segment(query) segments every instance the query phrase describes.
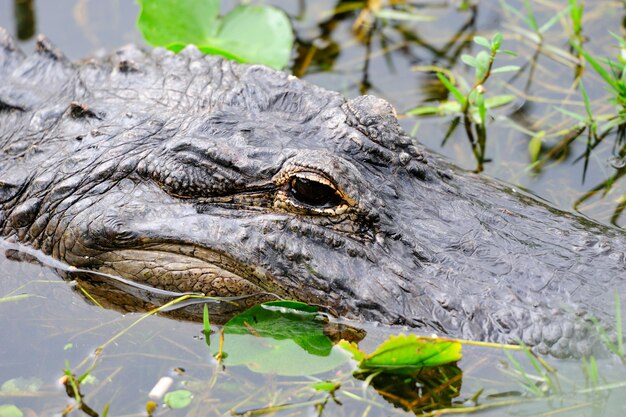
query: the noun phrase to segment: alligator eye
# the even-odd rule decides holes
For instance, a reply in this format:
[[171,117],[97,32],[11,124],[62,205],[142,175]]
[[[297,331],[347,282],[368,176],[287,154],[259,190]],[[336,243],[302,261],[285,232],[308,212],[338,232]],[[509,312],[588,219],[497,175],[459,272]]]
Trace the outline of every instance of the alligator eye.
[[300,176],[296,176],[290,179],[289,186],[289,193],[292,198],[303,205],[319,208],[329,208],[338,206],[342,201],[341,197],[331,185],[313,179]]

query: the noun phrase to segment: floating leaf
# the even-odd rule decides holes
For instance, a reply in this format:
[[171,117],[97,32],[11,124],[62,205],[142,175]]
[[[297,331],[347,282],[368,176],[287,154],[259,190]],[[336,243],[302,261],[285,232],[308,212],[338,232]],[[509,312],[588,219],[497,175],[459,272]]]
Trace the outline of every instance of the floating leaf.
[[324,332],[326,322],[319,317],[317,308],[303,303],[284,301],[277,301],[258,305],[232,318],[224,327],[225,336],[223,350],[228,356],[224,361],[226,365],[245,365],[254,372],[294,376],[314,374],[333,369],[348,359],[343,351],[333,350],[333,343]]
[[173,409],[179,409],[187,407],[192,401],[193,395],[190,391],[186,390],[177,390],[166,393],[164,397],[164,404]]
[[262,63],[277,69],[285,67],[289,62],[294,41],[294,37],[289,18],[282,10],[269,6],[242,5],[235,8],[224,17],[216,38],[230,42],[226,50],[240,57],[246,62]]
[[40,378],[34,377],[27,378],[21,377],[6,380],[0,387],[0,391],[5,392],[35,392],[39,390],[43,384],[42,380]]
[[194,44],[203,52],[222,56],[242,62],[263,64],[279,69],[285,67],[289,62],[294,41],[293,31],[288,16],[280,9],[270,6],[241,5],[235,8],[221,19],[219,15],[219,0],[196,1],[192,0],[139,0],[141,10],[137,24],[146,41],[154,46],[163,46],[175,52],[179,52],[190,44]]
[[366,354],[362,351],[361,351],[356,343],[347,341],[342,339],[338,344],[338,346],[348,351],[352,356],[352,358],[358,362],[362,362],[366,358]]
[[10,404],[8,405],[0,405],[0,417],[23,417],[23,412],[17,407],[14,405]]
[[447,340],[437,340],[421,338],[414,334],[408,335],[401,334],[397,336],[392,336],[384,342],[371,354],[366,354],[362,352],[355,354],[355,345],[349,346],[340,342],[340,346],[346,348],[359,363],[358,366],[361,371],[379,371],[389,373],[410,374],[426,367],[434,367],[452,363],[458,361],[462,356],[460,352],[462,347],[460,343]]
[[141,9],[137,24],[145,40],[153,46],[167,46],[174,43],[179,43],[184,45],[193,44],[200,45],[204,43],[207,38],[214,36],[219,28],[218,16],[220,7],[220,0],[206,0],[202,1],[192,0],[138,0]]

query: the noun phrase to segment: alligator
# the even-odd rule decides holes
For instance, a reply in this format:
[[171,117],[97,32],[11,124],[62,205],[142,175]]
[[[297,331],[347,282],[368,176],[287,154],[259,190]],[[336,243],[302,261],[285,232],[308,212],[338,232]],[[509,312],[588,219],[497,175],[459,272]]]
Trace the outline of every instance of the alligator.
[[609,329],[616,323],[613,293],[626,294],[626,232],[562,210],[512,186],[459,168],[425,148],[401,129],[392,105],[382,99],[367,95],[349,99],[291,76],[259,65],[246,65],[203,54],[191,45],[178,54],[159,48],[147,51],[132,45],[76,63],[69,61],[46,37],[39,36],[34,53],[25,55],[5,30],[0,30],[0,228],[4,240],[46,255],[74,268],[116,277],[166,291],[202,293],[213,297],[247,297],[251,303],[277,298],[297,300],[326,307],[327,311],[350,319],[406,326],[428,334],[533,346],[538,352],[562,356],[588,354],[599,344],[594,323]]

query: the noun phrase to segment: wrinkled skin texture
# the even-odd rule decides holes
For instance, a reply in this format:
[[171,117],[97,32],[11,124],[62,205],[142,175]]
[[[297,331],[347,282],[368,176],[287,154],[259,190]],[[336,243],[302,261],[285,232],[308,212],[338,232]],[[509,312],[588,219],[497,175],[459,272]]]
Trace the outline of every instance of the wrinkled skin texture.
[[108,56],[72,64],[42,37],[34,54],[25,56],[4,31],[0,33],[0,227],[6,240],[30,246],[75,267],[104,272],[170,291],[193,291],[219,296],[251,294],[254,301],[283,297],[326,306],[330,311],[351,318],[406,325],[447,336],[512,343],[521,340],[539,351],[561,356],[587,354],[597,340],[588,319],[595,316],[609,328],[613,320],[612,292],[626,290],[625,233],[558,210],[501,183],[460,170],[425,150],[400,129],[390,104],[369,95],[350,100],[287,75],[259,66],[240,65],[187,48],[179,56],[160,49],[145,53],[130,45]]

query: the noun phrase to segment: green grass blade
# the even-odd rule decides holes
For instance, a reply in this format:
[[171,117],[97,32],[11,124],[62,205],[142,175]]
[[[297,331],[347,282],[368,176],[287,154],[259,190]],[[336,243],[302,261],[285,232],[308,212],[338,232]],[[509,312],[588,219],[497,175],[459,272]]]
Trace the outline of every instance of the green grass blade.
[[27,294],[21,294],[10,296],[8,296],[0,298],[0,304],[6,302],[10,302],[19,301],[30,297],[45,298],[43,297],[38,295],[25,293]]
[[437,76],[442,83],[461,105],[465,106],[467,98],[457,89],[443,73],[437,72]]
[[569,6],[564,9],[558,13],[556,14],[539,28],[538,31],[541,33],[543,33],[551,28],[554,24],[560,20],[563,15],[567,13],[571,10],[571,6]]
[[626,47],[626,39],[625,39],[611,31],[609,31],[610,35],[615,39],[617,40],[621,47]]
[[586,124],[588,120],[585,117],[581,115],[559,107],[554,107],[554,109],[564,114],[581,122],[582,123]]
[[522,20],[526,21],[526,17],[516,8],[510,5],[504,0],[500,0],[501,7],[508,11],[510,13],[514,15]]
[[508,351],[504,351],[505,354],[514,368],[515,368],[526,384],[525,385],[529,390],[533,392],[539,397],[543,397],[544,393],[540,389],[540,388],[536,386],[532,380],[520,364]]
[[527,11],[527,16],[525,20],[531,29],[537,33],[541,33],[538,25],[533,11],[529,0],[524,0],[524,5]]
[[605,82],[611,86],[615,92],[620,93],[620,88],[617,81],[614,78],[599,62],[588,53],[581,48],[578,44],[572,42],[572,46],[585,58],[585,60],[589,63]]
[[211,329],[209,315],[208,306],[205,302],[203,310],[203,333],[205,337],[205,341],[208,347],[209,346],[210,348],[210,339]]
[[410,115],[417,116],[436,115],[440,113],[440,109],[439,107],[431,106],[419,106],[414,108],[407,111],[406,110],[406,114]]
[[593,114],[591,108],[590,101],[583,84],[582,79],[580,82],[581,95],[582,94],[585,106],[589,121],[593,121]]

